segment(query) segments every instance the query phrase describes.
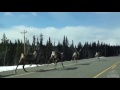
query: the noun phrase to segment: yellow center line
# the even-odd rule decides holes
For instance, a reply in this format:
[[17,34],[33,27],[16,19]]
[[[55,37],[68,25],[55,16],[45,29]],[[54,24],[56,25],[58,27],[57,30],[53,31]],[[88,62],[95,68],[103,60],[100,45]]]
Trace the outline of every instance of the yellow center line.
[[109,67],[100,73],[93,77],[93,78],[97,78],[98,77],[111,68],[115,67],[119,62],[120,64],[120,61],[118,61],[118,62]]
[[111,69],[113,69],[117,66],[115,64]]

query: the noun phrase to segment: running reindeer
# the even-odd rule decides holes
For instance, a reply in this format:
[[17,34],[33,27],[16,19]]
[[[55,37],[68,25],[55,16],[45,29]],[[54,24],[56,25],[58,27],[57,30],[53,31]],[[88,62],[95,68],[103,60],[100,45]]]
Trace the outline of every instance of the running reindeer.
[[18,73],[16,71],[18,66],[22,63],[23,67],[23,69],[26,73],[27,72],[24,67],[25,67],[25,65],[27,62],[34,63],[32,62],[36,63],[37,67],[38,66],[36,62],[37,52],[37,50],[35,50],[34,53],[25,55],[22,53],[21,54],[20,60],[19,61],[15,70],[15,73]]
[[79,51],[79,52],[75,49],[74,53],[73,53],[72,58],[73,64],[76,60],[76,65],[77,63],[78,58],[79,60],[80,53],[82,49],[82,47]]
[[100,58],[98,57],[100,57],[100,53],[98,52],[96,52],[95,57],[97,57],[97,58],[100,62]]
[[53,51],[52,51],[50,59],[48,61],[47,67],[49,64],[50,60],[53,60],[53,62],[55,65],[55,70],[57,65],[58,60],[60,60],[63,68],[64,68],[63,61],[64,56],[63,53],[56,51],[57,52]]

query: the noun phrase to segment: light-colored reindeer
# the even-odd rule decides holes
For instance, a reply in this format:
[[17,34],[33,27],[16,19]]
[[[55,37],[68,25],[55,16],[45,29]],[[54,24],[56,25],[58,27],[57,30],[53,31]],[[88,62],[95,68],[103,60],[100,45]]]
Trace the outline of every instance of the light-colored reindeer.
[[79,53],[75,48],[75,50],[72,56],[72,61],[75,62],[75,60],[77,65],[77,62],[78,58],[79,60],[80,53],[82,49],[82,47],[79,51]]
[[64,56],[63,53],[59,52],[52,51],[50,59],[48,61],[47,67],[49,64],[50,60],[53,60],[54,65],[55,63],[55,68],[56,68],[58,60],[60,60],[63,67],[64,69],[63,60]]

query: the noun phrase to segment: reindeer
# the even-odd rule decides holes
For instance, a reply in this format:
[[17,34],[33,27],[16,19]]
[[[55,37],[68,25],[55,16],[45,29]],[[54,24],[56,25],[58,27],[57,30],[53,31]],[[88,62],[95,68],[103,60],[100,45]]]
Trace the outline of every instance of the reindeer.
[[47,67],[49,64],[50,60],[53,60],[53,62],[55,65],[55,70],[57,65],[58,60],[60,60],[63,67],[64,69],[63,60],[64,56],[63,53],[59,52],[52,51],[50,59],[48,61]]
[[98,52],[96,52],[95,57],[97,57],[100,62],[100,58],[98,57],[100,57],[100,53]]
[[22,52],[21,55],[20,59],[15,70],[15,73],[18,73],[16,71],[18,66],[22,63],[23,67],[23,69],[26,73],[27,72],[24,67],[25,67],[26,62],[35,62],[37,66],[38,66],[36,62],[37,52],[35,49],[34,53],[26,55],[25,56]]
[[79,59],[80,53],[82,49],[79,50],[79,53],[75,48],[75,50],[72,56],[72,61],[75,62],[75,60],[77,65],[77,60]]
[[[42,65],[44,61],[45,57],[45,53],[42,47],[41,50],[39,47],[37,50],[37,51],[36,63],[37,63]],[[32,66],[32,63],[31,64]]]

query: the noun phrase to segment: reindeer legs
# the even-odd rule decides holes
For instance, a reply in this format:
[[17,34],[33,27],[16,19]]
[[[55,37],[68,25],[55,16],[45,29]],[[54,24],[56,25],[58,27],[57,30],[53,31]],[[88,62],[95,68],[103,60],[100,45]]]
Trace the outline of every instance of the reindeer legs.
[[32,65],[32,61],[30,65],[31,67]]
[[48,61],[47,66],[48,66],[51,59],[51,57]]
[[39,67],[37,63],[37,60],[35,60],[34,63],[35,63],[37,67]]
[[77,65],[77,59],[78,58],[74,57],[74,63],[75,61]]
[[99,62],[100,60],[99,55],[98,57]]
[[73,61],[74,64],[76,58],[74,56]]
[[55,61],[55,68],[56,70],[57,62],[57,58]]
[[63,61],[62,59],[61,62],[62,66],[64,69]]
[[72,55],[72,59],[71,62],[72,60],[74,64],[74,57]]
[[20,63],[18,63],[16,68],[14,72],[16,75],[17,71],[16,73],[17,70],[17,66],[18,67]]
[[17,65],[17,66],[14,73],[16,74],[17,72],[16,73],[17,69],[17,68],[22,61],[23,64],[23,68],[25,72],[27,72],[24,67],[25,65],[25,60],[24,62],[22,58]]
[[78,58],[77,56],[76,63],[77,65],[78,59]]
[[49,59],[48,62],[47,67],[49,64],[50,60],[53,60],[54,65],[55,63],[54,57],[53,57]]
[[22,61],[24,59],[20,59],[14,72],[16,75],[17,71],[16,73],[17,69],[17,68]]
[[35,63],[37,67],[39,67],[36,61]]
[[25,62],[23,62],[23,69],[25,72],[29,72],[27,71],[26,71],[24,67],[25,67]]

